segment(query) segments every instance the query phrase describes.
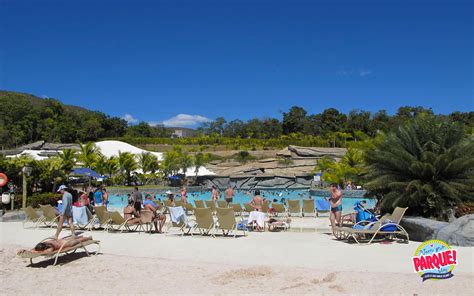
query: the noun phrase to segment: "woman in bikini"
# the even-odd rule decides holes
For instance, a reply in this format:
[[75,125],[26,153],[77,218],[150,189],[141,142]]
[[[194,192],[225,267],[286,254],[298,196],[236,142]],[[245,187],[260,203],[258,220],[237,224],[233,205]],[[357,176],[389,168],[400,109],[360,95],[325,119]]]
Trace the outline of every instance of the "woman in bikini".
[[30,252],[38,254],[46,254],[61,249],[61,247],[66,248],[73,247],[80,244],[80,243],[85,241],[92,240],[92,237],[72,237],[68,239],[51,239],[38,243],[33,249],[29,250],[22,250],[18,251],[18,256],[25,252]]

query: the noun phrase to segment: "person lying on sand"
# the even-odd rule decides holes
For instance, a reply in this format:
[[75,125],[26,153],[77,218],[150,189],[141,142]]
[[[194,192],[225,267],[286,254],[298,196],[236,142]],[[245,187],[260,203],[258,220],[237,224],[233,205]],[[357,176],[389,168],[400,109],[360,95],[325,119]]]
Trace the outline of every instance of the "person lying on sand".
[[50,239],[39,243],[32,249],[28,250],[24,249],[17,252],[18,256],[25,252],[30,252],[38,254],[47,254],[51,252],[59,250],[61,247],[66,248],[73,247],[85,241],[92,240],[91,236],[87,237],[73,237],[66,239]]

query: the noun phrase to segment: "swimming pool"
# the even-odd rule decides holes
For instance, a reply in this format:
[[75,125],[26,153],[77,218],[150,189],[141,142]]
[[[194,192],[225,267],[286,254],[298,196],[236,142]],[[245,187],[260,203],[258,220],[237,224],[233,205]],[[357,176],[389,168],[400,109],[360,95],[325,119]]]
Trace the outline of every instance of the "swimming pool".
[[[310,191],[306,189],[306,190],[275,189],[270,190],[261,190],[261,196],[272,201],[276,199],[279,202],[285,202],[289,199],[295,200],[310,199]],[[368,208],[373,208],[375,205],[375,199],[365,198],[360,198],[344,197],[343,195],[342,205],[344,213],[349,213],[353,211],[354,203],[359,202],[366,199]],[[110,195],[108,208],[111,210],[116,210],[121,212],[126,205],[127,201],[127,195]],[[251,197],[253,193],[246,191],[242,191],[236,190],[233,200],[234,203],[239,203],[242,205],[251,201]],[[210,190],[205,192],[188,192],[187,196],[187,200],[194,205],[194,200],[196,199],[211,200],[211,194]],[[166,195],[163,193],[157,193],[156,198],[162,199],[162,201],[166,199]],[[314,200],[321,200],[325,198],[320,196],[311,196]],[[143,195],[149,192],[143,191]],[[223,193],[221,193],[221,199],[223,199]],[[176,192],[174,196],[179,196]]]

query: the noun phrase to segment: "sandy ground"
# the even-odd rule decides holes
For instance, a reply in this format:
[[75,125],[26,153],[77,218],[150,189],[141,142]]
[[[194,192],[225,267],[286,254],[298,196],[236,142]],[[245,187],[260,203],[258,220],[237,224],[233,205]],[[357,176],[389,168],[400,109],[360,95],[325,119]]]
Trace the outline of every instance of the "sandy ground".
[[457,247],[459,264],[453,271],[455,276],[448,280],[422,282],[420,277],[413,270],[410,259],[419,243],[400,244],[396,243],[359,246],[333,240],[331,236],[323,233],[309,232],[252,233],[248,236],[236,238],[182,237],[173,231],[165,235],[157,234],[86,232],[83,235],[90,235],[101,241],[101,254],[89,257],[82,252],[60,258],[58,266],[52,266],[51,260],[32,265],[14,255],[18,249],[32,246],[42,239],[53,234],[55,229],[23,229],[20,222],[0,223],[0,258],[2,266],[0,273],[0,284],[3,295],[47,294],[146,294],[281,294],[362,295],[471,295],[474,287],[474,248]]

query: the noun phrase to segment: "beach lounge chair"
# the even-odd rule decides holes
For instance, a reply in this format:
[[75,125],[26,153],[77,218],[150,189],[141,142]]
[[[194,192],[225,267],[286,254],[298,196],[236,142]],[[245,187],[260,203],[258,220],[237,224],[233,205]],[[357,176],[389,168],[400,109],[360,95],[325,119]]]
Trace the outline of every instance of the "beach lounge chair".
[[[236,237],[237,231],[237,222],[235,218],[234,210],[231,208],[226,207],[228,208],[217,208],[216,211],[217,221],[217,225],[216,230],[222,230],[224,236],[227,236],[233,232],[234,234],[234,238]],[[244,236],[246,235],[245,230],[245,228],[241,228]]]
[[35,223],[34,228],[36,228],[45,221],[45,217],[41,215],[39,215],[35,209],[30,206],[28,206],[28,207],[24,209],[25,215],[25,219],[23,222],[23,228],[27,228],[26,227],[25,225],[29,222]]
[[[73,207],[73,218],[75,225],[78,229],[90,229],[91,225],[95,222],[95,217],[90,211],[87,207],[79,208]],[[78,219],[81,220],[85,220],[83,221],[76,221],[79,220],[75,218],[79,217],[83,217],[80,215],[84,215],[83,219]]]
[[217,203],[217,207],[221,208],[225,208],[229,207],[229,203],[228,205],[227,201],[222,200],[218,200]]
[[205,200],[205,202],[206,206],[212,210],[212,212],[215,212],[216,210],[216,205],[215,201],[211,200]]
[[242,216],[243,209],[240,203],[232,203],[231,202],[230,207],[233,209],[235,214],[241,216]]
[[59,218],[59,217],[56,213],[55,208],[54,208],[50,205],[40,205],[40,209],[41,209],[45,218],[43,223],[47,226],[49,227],[53,227],[57,222]]
[[[269,232],[270,231],[273,232],[281,230],[286,231],[290,228],[291,222],[291,218],[288,218],[284,221],[277,221],[276,219],[272,219],[272,217],[267,223]],[[272,221],[273,220],[275,221]]]
[[108,230],[124,232],[122,231],[125,229],[128,231],[132,231],[129,226],[135,226],[135,231],[139,226],[139,224],[129,224],[130,220],[134,219],[133,217],[126,219],[119,213],[119,212],[115,211],[113,212],[109,212],[110,223],[109,224]]
[[272,203],[273,214],[276,216],[280,215],[284,215],[287,214],[284,205],[281,203],[274,203],[276,202]]
[[169,220],[168,232],[171,227],[175,227],[179,229],[182,233],[182,235],[190,233],[192,229],[191,224],[188,220],[188,219],[182,208],[176,207],[170,207],[169,210],[170,219]]
[[149,210],[141,210],[140,213],[140,222],[138,225],[138,226],[140,230],[144,230],[146,232],[150,232],[151,235],[153,228],[154,216],[155,218],[155,216],[153,212]]
[[92,230],[96,225],[97,224],[98,229],[103,228],[105,232],[106,231],[107,231],[111,220],[105,206],[95,206],[94,208],[96,219],[98,223],[95,223],[96,221],[90,224],[89,229]]
[[316,218],[317,214],[315,208],[315,204],[313,199],[308,199],[310,200],[303,200],[303,204],[302,213],[304,217],[305,213],[307,215],[314,215]]
[[270,201],[266,200],[264,200],[262,204],[262,212],[267,213],[269,212],[270,208]]
[[244,206],[244,212],[249,213],[253,211],[255,211],[254,207],[251,207],[253,206],[249,203],[245,203]]
[[206,207],[203,200],[195,200],[194,203],[195,203],[195,207],[198,208],[206,208]]
[[409,240],[409,236],[407,232],[400,224],[400,222],[408,208],[404,208],[396,207],[391,215],[385,215],[379,220],[367,224],[363,226],[357,222],[353,227],[339,227],[334,230],[334,234],[337,239],[353,239],[356,243],[361,244],[365,240],[365,244],[369,244],[376,240],[382,239],[394,239],[399,236],[403,236],[403,241],[408,242]]
[[[72,247],[62,247],[58,250],[40,254],[29,251],[23,251],[17,255],[22,258],[29,259],[31,264],[33,264],[33,259],[40,257],[53,258],[55,259],[53,265],[54,267],[57,263],[58,259],[61,254],[65,254],[67,255],[75,253],[78,249],[82,248],[86,252],[87,256],[90,256],[90,252],[85,247],[94,244],[98,245],[98,250],[93,254],[96,255],[100,252],[100,241],[96,240],[89,240],[87,241],[78,243],[78,244]],[[48,238],[41,241],[42,242],[52,238]]]
[[170,200],[165,200],[164,202],[164,206],[167,207],[171,207],[175,206],[175,202],[174,202]]
[[209,208],[196,208],[195,211],[196,224],[195,224],[193,229],[198,229],[201,235],[210,235],[213,237],[215,237],[214,233],[215,227],[214,219],[212,214],[212,210]]
[[194,207],[191,203],[186,203],[184,206],[184,208],[187,214],[193,213],[195,208]]
[[323,199],[317,199],[316,202],[316,213],[318,217],[321,213],[329,213],[330,211],[330,204],[327,200]]
[[301,209],[301,207],[300,200],[293,200],[289,199],[288,202],[288,216],[291,216],[291,214],[295,214],[300,217],[302,216]]

